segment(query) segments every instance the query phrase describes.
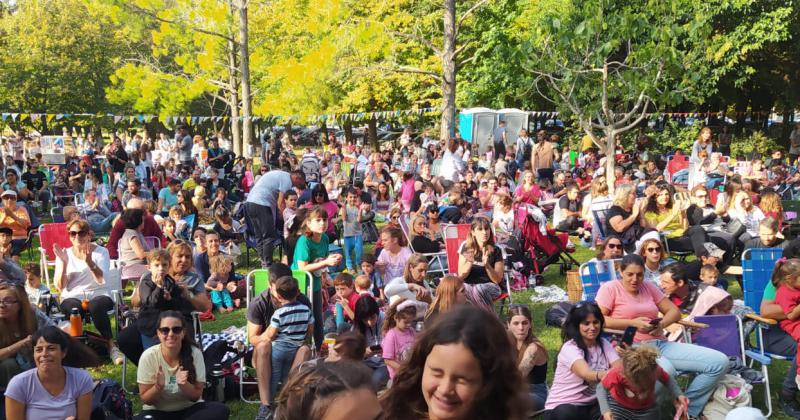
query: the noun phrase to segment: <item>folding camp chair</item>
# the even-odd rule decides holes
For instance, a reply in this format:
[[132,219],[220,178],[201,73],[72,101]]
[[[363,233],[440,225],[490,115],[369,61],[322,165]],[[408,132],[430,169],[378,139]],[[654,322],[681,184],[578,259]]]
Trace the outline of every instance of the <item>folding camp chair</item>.
[[694,317],[693,321],[710,326],[689,335],[693,344],[717,350],[729,357],[736,357],[749,367],[755,362],[759,362],[763,379],[750,383],[764,385],[764,399],[767,405],[767,417],[771,416],[772,408],[768,367],[771,361],[771,357],[756,350],[746,349],[744,331],[741,319],[735,315],[714,315]]
[[[247,306],[249,309],[252,299],[265,291],[269,288],[269,273],[267,269],[256,269],[249,272],[246,277],[246,300]],[[307,296],[313,307],[313,278],[310,273],[302,270],[293,270],[292,275],[298,282],[298,289]],[[245,397],[244,392],[245,386],[250,385],[257,385],[257,381],[245,380],[245,370],[244,361],[243,359],[239,371],[239,383],[240,399],[245,402],[250,403],[261,403],[258,399],[252,400]],[[313,358],[315,355],[316,345],[312,334],[310,338],[311,342],[311,352]],[[246,331],[245,336],[245,348],[250,348],[249,336]]]
[[[459,224],[457,225],[444,225],[442,226],[446,252],[447,256],[448,270],[450,274],[458,275],[458,263],[460,250],[463,245],[470,230],[470,224]],[[509,275],[504,265],[503,279],[505,283],[505,290],[501,290],[501,294],[495,301],[495,303],[499,302],[500,310],[498,315],[503,316],[503,309],[507,307],[511,300],[511,288]],[[502,247],[498,247],[503,254],[503,261],[507,259]]]
[[39,228],[40,245],[39,249],[41,257],[40,262],[41,271],[44,273],[46,283],[49,288],[52,288],[48,267],[55,266],[55,255],[52,247],[57,244],[63,248],[68,248],[72,246],[67,229],[66,223],[49,223],[47,224],[42,224]]
[[[753,309],[756,314],[747,314],[748,318],[757,322],[755,330],[755,343],[749,342],[753,351],[769,359],[791,361],[794,357],[770,353],[764,347],[763,330],[770,328],[776,328],[777,322],[773,320],[759,317],[762,298],[767,282],[771,281],[772,272],[778,260],[782,255],[783,250],[778,248],[754,248],[745,250],[742,255],[742,285],[745,305]],[[773,410],[769,391],[769,384],[767,380],[766,402],[769,416]]]
[[[419,253],[427,258],[428,258],[428,273],[440,273],[444,276],[449,268],[445,266],[445,261],[443,261],[447,256],[447,252],[440,252],[436,253]],[[412,251],[418,253],[413,247],[411,243],[410,228],[406,216],[401,216],[399,219],[399,223],[402,231]],[[438,263],[438,268],[430,268],[435,265],[434,262]]]
[[622,259],[614,259],[612,260],[599,260],[589,261],[580,265],[579,272],[581,283],[583,290],[583,300],[588,301],[594,301],[597,293],[602,283],[619,278],[618,269],[618,265]]
[[148,250],[160,249],[161,247],[161,242],[159,238],[154,236],[146,236],[148,237],[144,237],[145,243],[146,246]]

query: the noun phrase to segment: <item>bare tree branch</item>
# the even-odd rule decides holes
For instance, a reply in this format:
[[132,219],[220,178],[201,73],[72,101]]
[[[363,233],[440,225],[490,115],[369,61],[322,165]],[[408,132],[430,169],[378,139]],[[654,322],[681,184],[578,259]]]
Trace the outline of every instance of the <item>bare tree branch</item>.
[[489,1],[487,0],[479,0],[470,8],[459,18],[455,28],[455,38],[457,38],[459,32],[465,20],[479,8]]
[[407,66],[398,66],[400,67],[390,68],[388,69],[393,72],[402,73],[418,74],[425,75],[431,77],[440,82],[442,82],[443,79],[441,74],[435,72],[429,71],[424,70],[413,67]]

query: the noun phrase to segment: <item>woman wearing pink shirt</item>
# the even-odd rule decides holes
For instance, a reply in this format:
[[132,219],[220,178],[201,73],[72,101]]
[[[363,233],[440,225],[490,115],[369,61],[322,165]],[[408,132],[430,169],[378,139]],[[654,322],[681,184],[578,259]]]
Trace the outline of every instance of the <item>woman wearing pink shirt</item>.
[[690,400],[688,412],[690,418],[698,418],[720,379],[727,371],[728,359],[722,352],[708,348],[684,343],[668,342],[662,330],[681,319],[679,309],[653,283],[644,281],[645,262],[640,255],[630,254],[622,259],[620,280],[605,282],[599,289],[596,300],[605,318],[608,328],[622,330],[631,326],[638,328],[633,343],[646,343],[656,347],[661,355],[658,361],[659,365],[673,377],[677,371],[694,373],[695,377],[686,390],[686,395]]
[[582,302],[573,307],[566,317],[562,331],[564,343],[559,351],[552,386],[549,391],[545,405],[545,420],[576,419],[594,420],[600,417],[600,411],[595,392],[597,385],[611,368],[620,364],[619,356],[609,342],[600,336],[605,324],[604,317],[596,304],[591,302]]

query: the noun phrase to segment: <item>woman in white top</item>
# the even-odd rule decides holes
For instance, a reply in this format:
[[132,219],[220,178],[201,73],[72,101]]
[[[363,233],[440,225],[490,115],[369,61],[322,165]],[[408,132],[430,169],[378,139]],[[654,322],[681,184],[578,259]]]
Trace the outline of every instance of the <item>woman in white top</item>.
[[461,180],[461,175],[466,171],[466,166],[463,160],[455,153],[458,147],[456,141],[453,139],[449,139],[447,143],[439,170],[439,174],[444,178],[444,182],[441,183],[445,190],[449,190],[449,188],[452,184]]
[[160,162],[162,166],[167,164],[171,155],[171,151],[172,147],[169,138],[163,133],[161,133],[159,141],[157,143],[157,147],[160,152],[160,158],[159,162]]
[[[92,231],[89,224],[84,220],[74,220],[66,224],[72,246],[64,249],[56,243],[53,248],[56,259],[54,279],[55,285],[61,296],[61,309],[63,313],[70,314],[74,308],[83,316],[87,312],[91,314],[94,325],[103,337],[107,340],[112,361],[116,364],[122,364],[123,356],[112,340],[113,336],[108,312],[114,308],[114,302],[111,297],[111,291],[105,280],[109,273],[110,267],[110,259],[107,249],[91,242],[92,236]],[[88,303],[85,307],[82,302]]]
[[747,231],[739,238],[744,242],[758,236],[759,224],[765,217],[761,209],[753,205],[750,195],[745,191],[738,191],[734,197],[734,207],[728,212],[731,218],[739,220],[745,227]]
[[123,212],[121,217],[125,230],[118,243],[119,256],[118,257],[119,261],[123,263],[122,272],[122,279],[131,279],[138,280],[142,275],[148,271],[146,260],[148,248],[144,237],[141,232],[144,224],[144,211],[141,209],[128,209]]

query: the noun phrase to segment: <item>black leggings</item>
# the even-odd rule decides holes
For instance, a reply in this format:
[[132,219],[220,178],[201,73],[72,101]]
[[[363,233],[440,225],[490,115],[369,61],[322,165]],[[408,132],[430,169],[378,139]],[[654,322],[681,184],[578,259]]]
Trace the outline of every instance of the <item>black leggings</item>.
[[544,420],[597,420],[601,415],[599,405],[595,403],[591,405],[583,405],[563,404],[558,406],[554,409],[545,411],[544,416]]
[[[109,296],[96,296],[89,301],[88,313],[90,313],[94,324],[97,329],[104,338],[111,340],[113,337],[110,320],[108,312],[114,309],[114,302]],[[85,315],[85,311],[82,309],[81,300],[74,298],[67,298],[62,301],[60,307],[63,313],[68,317],[73,308],[77,308],[81,315]]]
[[684,233],[682,236],[674,238],[667,238],[667,241],[670,251],[675,251],[694,252],[695,255],[701,255],[704,250],[704,243],[709,242],[708,237],[704,229],[700,226],[690,226]]
[[177,411],[144,410],[138,415],[133,418],[139,420],[144,419],[144,415],[151,415],[153,420],[227,420],[230,415],[230,410],[225,404],[218,402],[198,402],[185,409]]

